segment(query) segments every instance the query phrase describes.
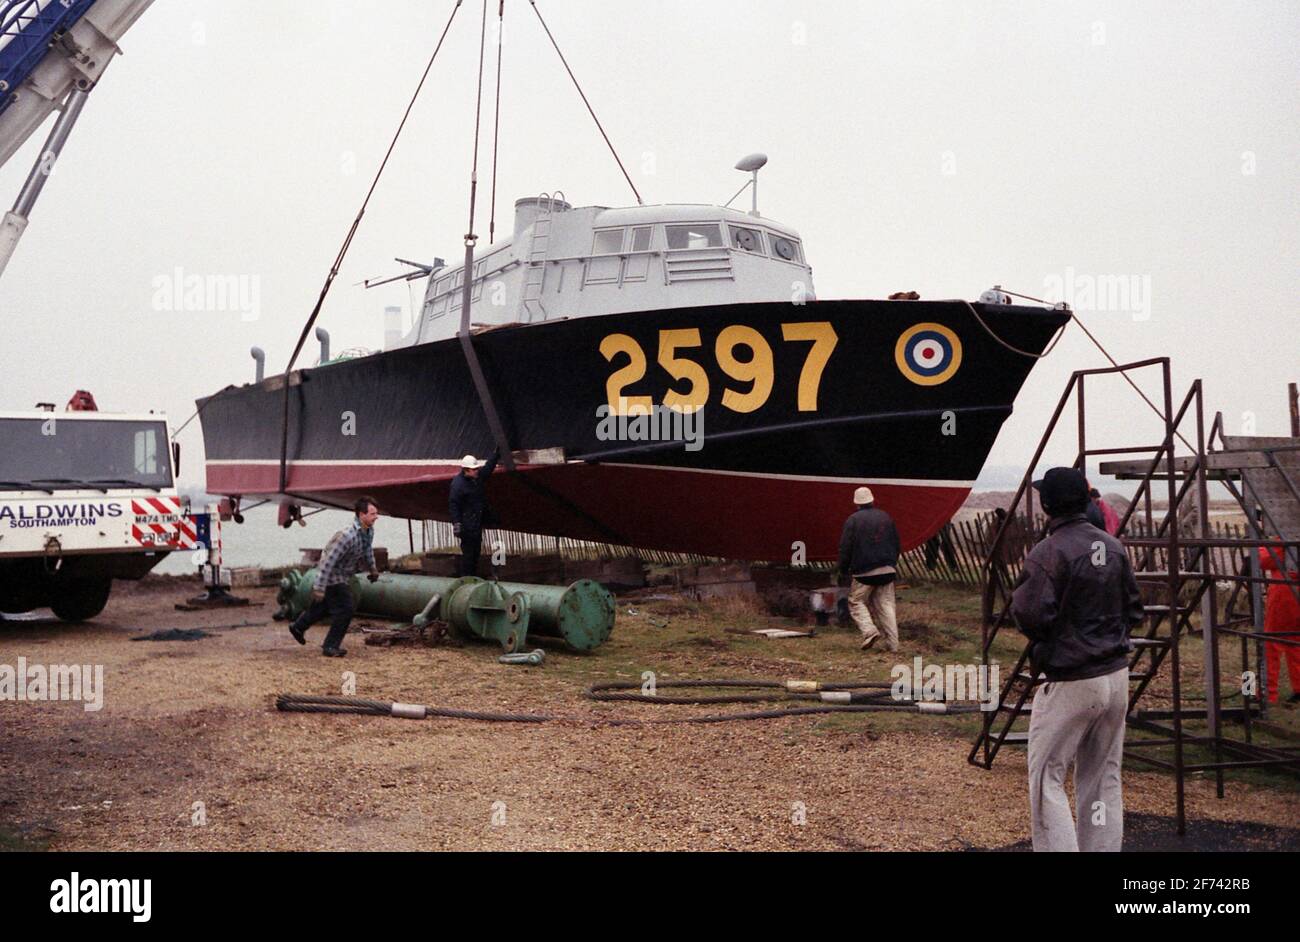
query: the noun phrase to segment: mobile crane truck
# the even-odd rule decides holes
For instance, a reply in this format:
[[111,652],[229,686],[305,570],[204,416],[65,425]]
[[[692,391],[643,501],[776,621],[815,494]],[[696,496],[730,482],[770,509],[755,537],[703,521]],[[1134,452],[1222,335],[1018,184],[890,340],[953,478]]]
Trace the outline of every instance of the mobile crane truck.
[[180,448],[170,444],[167,419],[161,414],[109,414],[96,411],[91,395],[79,391],[62,414],[49,405],[28,412],[0,411],[0,616],[49,606],[60,620],[75,622],[91,619],[104,609],[115,579],[140,580],[172,551],[206,552],[207,535],[175,489]]

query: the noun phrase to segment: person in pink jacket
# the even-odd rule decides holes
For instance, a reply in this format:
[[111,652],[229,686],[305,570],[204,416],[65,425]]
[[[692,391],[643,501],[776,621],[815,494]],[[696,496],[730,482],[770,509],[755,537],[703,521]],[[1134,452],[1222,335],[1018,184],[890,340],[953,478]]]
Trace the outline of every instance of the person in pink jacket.
[[1113,536],[1118,534],[1120,523],[1120,518],[1116,512],[1102,497],[1097,489],[1091,488],[1089,492],[1090,498],[1101,512],[1104,522],[1104,528],[1107,533]]

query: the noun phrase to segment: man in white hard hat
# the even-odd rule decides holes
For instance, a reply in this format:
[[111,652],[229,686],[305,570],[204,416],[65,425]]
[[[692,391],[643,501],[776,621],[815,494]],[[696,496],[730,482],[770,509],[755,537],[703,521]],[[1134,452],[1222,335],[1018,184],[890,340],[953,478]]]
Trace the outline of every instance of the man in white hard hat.
[[467,454],[462,460],[460,473],[453,478],[450,486],[449,513],[455,535],[460,540],[462,555],[459,576],[477,575],[478,563],[481,550],[482,533],[491,515],[486,499],[485,488],[486,479],[491,475],[499,459],[499,452],[495,451],[485,463]]
[[865,650],[873,646],[883,633],[889,651],[898,651],[898,632],[896,620],[894,585],[900,542],[895,524],[890,515],[874,506],[874,495],[869,487],[863,486],[855,489],[854,500],[857,510],[845,521],[840,544],[840,575],[842,580],[851,577],[849,600],[850,614],[863,637],[861,648]]

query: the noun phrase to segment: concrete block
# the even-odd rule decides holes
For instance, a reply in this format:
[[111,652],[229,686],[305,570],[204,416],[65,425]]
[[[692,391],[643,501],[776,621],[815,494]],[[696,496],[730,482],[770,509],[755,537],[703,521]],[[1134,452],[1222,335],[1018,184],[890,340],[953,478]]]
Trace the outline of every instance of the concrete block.
[[752,576],[761,591],[777,588],[791,588],[811,591],[834,585],[836,581],[836,573],[822,569],[812,569],[804,567],[782,566],[755,566],[752,571]]
[[260,567],[239,567],[230,569],[230,588],[239,588],[257,587],[261,585],[262,577],[262,571]]
[[622,557],[608,560],[565,560],[562,581],[567,584],[582,579],[589,579],[613,590],[622,590],[640,588],[646,585],[644,566],[638,559],[631,557]]
[[507,555],[504,566],[498,568],[497,576],[506,581],[541,584],[559,584],[565,580],[565,571],[564,562],[558,554],[540,554],[536,555]]
[[425,553],[421,558],[420,563],[421,572],[426,575],[453,577],[457,575],[460,561],[460,554]]
[[684,594],[696,599],[706,599],[752,595],[756,594],[756,584],[752,581],[734,581],[703,584],[687,587]]
[[732,562],[718,564],[683,567],[678,570],[678,584],[684,586],[704,585],[720,583],[747,582],[752,580],[751,567],[745,563]]

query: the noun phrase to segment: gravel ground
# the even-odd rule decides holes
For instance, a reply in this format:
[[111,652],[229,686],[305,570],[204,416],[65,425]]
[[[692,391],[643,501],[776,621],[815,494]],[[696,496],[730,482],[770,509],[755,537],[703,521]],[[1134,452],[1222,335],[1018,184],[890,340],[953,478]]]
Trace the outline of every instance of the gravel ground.
[[[435,850],[669,849],[862,850],[1009,848],[1028,837],[1024,751],[1008,749],[988,772],[966,764],[970,733],[950,719],[865,715],[671,727],[609,727],[598,720],[614,716],[666,716],[670,708],[585,702],[579,692],[596,678],[637,679],[648,664],[670,676],[807,677],[806,656],[834,655],[862,668],[856,675],[888,680],[889,655],[859,656],[847,631],[791,642],[745,641],[737,648],[713,632],[656,637],[657,623],[625,616],[608,645],[588,657],[551,650],[543,668],[502,667],[490,646],[373,648],[351,634],[345,660],[319,657],[325,626],[313,628],[306,649],[293,643],[284,625],[270,621],[273,590],[242,590],[259,605],[202,613],[176,613],[172,604],[197,591],[195,583],[153,579],[117,590],[104,615],[88,626],[66,626],[48,618],[0,624],[0,664],[102,663],[106,690],[103,711],[87,713],[77,702],[0,703],[0,828],[18,842],[60,850],[282,849]],[[1191,818],[1269,826],[1225,829],[1227,849],[1295,846],[1283,828],[1300,823],[1300,796],[1293,790],[1230,782],[1227,800],[1215,800],[1211,782],[1192,781],[1187,800]],[[469,709],[562,714],[567,720],[543,726],[280,713],[273,706],[277,692],[339,694],[345,670],[355,674],[356,695]],[[1163,817],[1173,813],[1173,782],[1162,775],[1127,768],[1124,778],[1127,811]],[[191,641],[130,641],[159,629],[206,627],[213,636]]]

